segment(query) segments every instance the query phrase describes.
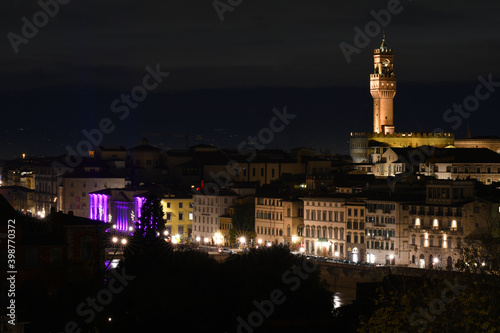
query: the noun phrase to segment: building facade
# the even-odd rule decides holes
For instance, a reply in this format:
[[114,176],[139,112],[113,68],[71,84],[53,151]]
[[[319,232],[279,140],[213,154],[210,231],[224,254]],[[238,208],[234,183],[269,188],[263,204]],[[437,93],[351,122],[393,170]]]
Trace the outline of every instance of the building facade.
[[395,252],[397,245],[397,235],[399,235],[399,230],[397,230],[397,223],[400,219],[399,212],[399,203],[395,201],[379,200],[374,200],[370,199],[366,201],[366,258],[368,263],[389,264],[396,264],[396,258]]
[[334,257],[339,258],[346,258],[346,220],[345,216],[346,212],[345,199],[336,197],[309,197],[303,198],[304,204],[304,226],[305,232],[304,236],[305,244],[305,252],[309,254]]
[[199,194],[193,195],[193,235],[195,240],[199,238],[203,241],[206,237],[211,244],[215,244],[215,234],[218,233],[220,225],[220,216],[227,215],[229,212],[229,208],[235,204],[238,196],[236,193],[228,190],[222,190],[215,194],[207,195]]
[[[285,237],[284,208],[283,203],[283,199],[279,197],[255,197],[255,228],[258,240],[263,240],[261,242],[275,244],[286,244]],[[291,225],[290,227],[290,236],[291,234]],[[291,241],[291,236],[289,238]]]
[[166,229],[172,237],[177,237],[179,241],[187,241],[192,238],[193,230],[193,200],[192,196],[182,195],[166,194],[161,201],[162,206],[165,214],[164,217],[166,221]]
[[365,215],[366,217],[365,202],[362,200],[351,200],[346,200],[345,207],[347,219],[346,224],[346,257],[349,261],[356,262],[362,262],[366,261],[365,232]]
[[298,199],[291,199],[287,200],[283,200],[283,209],[284,237],[285,243],[289,246],[291,250],[297,250],[301,247],[305,247],[304,240],[304,204],[302,200]]

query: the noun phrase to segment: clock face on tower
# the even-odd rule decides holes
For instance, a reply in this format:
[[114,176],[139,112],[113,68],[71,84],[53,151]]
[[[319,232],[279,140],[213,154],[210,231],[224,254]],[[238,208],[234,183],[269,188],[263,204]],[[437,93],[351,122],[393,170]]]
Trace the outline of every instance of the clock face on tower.
[[389,67],[389,65],[390,61],[387,59],[385,59],[382,64],[384,68],[385,67]]

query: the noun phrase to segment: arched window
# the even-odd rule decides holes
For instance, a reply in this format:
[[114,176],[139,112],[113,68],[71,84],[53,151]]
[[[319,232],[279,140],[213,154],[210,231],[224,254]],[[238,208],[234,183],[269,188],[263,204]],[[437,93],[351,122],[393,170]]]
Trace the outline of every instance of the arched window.
[[445,267],[449,270],[452,270],[453,267],[452,258],[451,256],[448,256],[447,261],[447,267]]

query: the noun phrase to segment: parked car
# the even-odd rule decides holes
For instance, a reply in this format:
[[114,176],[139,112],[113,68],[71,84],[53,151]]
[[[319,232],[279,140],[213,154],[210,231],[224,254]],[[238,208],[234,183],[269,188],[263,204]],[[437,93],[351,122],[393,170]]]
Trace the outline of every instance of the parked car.
[[218,251],[220,253],[234,254],[235,252],[233,250],[226,248],[219,248]]

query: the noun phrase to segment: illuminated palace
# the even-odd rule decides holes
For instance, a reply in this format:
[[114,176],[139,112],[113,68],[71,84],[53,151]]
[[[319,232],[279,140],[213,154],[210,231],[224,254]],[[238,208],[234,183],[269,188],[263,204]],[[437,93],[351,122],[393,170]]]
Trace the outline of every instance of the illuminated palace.
[[418,147],[426,145],[442,148],[454,145],[454,135],[450,133],[396,133],[393,118],[393,100],[397,90],[396,77],[394,70],[393,51],[386,44],[384,36],[380,47],[374,50],[374,70],[370,77],[370,91],[373,98],[373,133],[351,133],[350,138],[350,154],[354,163],[362,164],[366,164],[366,168],[361,168],[367,171],[371,171],[371,164],[375,163],[381,159],[381,156],[388,147],[396,147],[400,148],[409,147]]

